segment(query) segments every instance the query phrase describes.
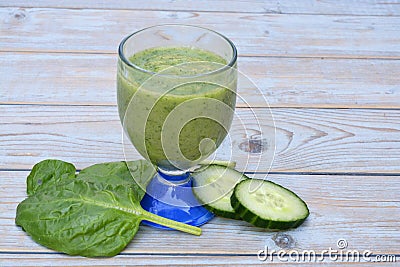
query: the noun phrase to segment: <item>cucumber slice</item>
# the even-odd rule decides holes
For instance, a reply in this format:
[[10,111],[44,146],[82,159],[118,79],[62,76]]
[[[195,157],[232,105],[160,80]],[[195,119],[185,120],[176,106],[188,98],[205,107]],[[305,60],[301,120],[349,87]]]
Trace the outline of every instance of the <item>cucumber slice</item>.
[[281,230],[296,227],[302,224],[309,215],[309,211],[306,203],[293,192],[285,188],[270,181],[251,179],[247,179],[237,184],[231,197],[231,204],[237,214],[239,214],[242,219],[256,226],[269,229],[277,229]]
[[230,198],[234,188],[237,183],[247,178],[245,175],[237,171],[226,167],[227,166],[214,165],[210,165],[205,168],[201,168],[201,170],[197,171],[192,174],[193,180],[193,192],[195,196],[205,208],[219,216],[234,219],[240,219],[240,215],[236,214],[231,205]]

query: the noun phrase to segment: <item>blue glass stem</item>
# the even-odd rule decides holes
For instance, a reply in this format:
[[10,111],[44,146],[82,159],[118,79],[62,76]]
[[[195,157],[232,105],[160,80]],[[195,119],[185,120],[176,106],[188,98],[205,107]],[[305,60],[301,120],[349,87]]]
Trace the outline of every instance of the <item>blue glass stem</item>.
[[[192,179],[189,172],[172,175],[158,170],[158,171],[147,187],[145,195],[141,202],[142,207],[146,210],[154,214],[173,220],[195,226],[203,225],[214,217],[214,215],[202,206],[193,195],[192,186]],[[144,224],[154,227],[164,229],[172,229],[147,221],[143,221]]]

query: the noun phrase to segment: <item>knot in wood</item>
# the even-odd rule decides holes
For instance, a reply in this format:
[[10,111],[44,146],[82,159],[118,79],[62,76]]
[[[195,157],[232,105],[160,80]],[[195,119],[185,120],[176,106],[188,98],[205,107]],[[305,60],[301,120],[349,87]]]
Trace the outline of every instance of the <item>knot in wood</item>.
[[22,20],[26,18],[26,13],[24,9],[18,9],[11,13],[11,15],[12,15],[14,19],[18,20]]
[[261,153],[267,150],[268,144],[266,138],[262,139],[260,134],[255,134],[251,136],[250,137],[250,138],[243,142],[239,144],[239,148],[243,151],[251,153]]
[[294,247],[294,240],[290,235],[281,233],[276,233],[272,238],[272,239],[278,247],[283,248],[283,249],[290,248]]

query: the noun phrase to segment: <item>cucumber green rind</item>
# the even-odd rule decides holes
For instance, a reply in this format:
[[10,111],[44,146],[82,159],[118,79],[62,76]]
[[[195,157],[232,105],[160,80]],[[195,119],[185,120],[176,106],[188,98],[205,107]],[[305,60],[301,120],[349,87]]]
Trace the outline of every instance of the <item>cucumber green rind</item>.
[[211,212],[218,216],[224,217],[225,218],[232,219],[241,220],[241,216],[235,212],[224,211],[219,209],[216,209],[209,205],[205,204],[201,205]]
[[298,200],[302,202],[307,211],[304,217],[294,220],[287,221],[273,220],[269,218],[263,218],[250,210],[241,203],[238,196],[238,189],[246,183],[253,179],[247,179],[238,183],[235,187],[233,193],[231,197],[231,205],[235,211],[243,220],[248,222],[255,226],[267,229],[274,230],[283,230],[298,227],[305,221],[309,214],[309,210],[305,202],[293,192],[284,187],[270,181],[264,180],[264,182],[267,182],[284,189],[293,195],[298,198]]
[[[211,165],[204,166],[197,170],[192,174],[193,180],[193,193],[196,198],[206,209],[219,216],[231,219],[236,219],[240,220],[241,218],[230,205],[230,196],[232,193],[235,185],[242,180],[248,178],[245,175],[229,167],[217,164],[209,164]],[[211,185],[217,183],[216,187]]]

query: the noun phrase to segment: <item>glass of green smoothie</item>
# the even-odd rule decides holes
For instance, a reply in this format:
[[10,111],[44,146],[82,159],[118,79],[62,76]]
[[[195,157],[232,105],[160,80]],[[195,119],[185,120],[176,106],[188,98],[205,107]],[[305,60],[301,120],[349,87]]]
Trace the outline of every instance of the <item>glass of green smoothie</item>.
[[[186,25],[159,25],[140,30],[128,36],[120,43],[117,78],[118,111],[125,134],[139,153],[157,167],[157,173],[147,186],[146,194],[141,203],[144,209],[164,217],[196,226],[204,224],[212,218],[213,214],[200,205],[193,195],[190,172],[200,164],[215,151],[227,135],[232,122],[236,100],[237,75],[236,68],[237,52],[233,43],[223,35],[205,28]],[[164,227],[147,222],[147,224],[160,228]]]

